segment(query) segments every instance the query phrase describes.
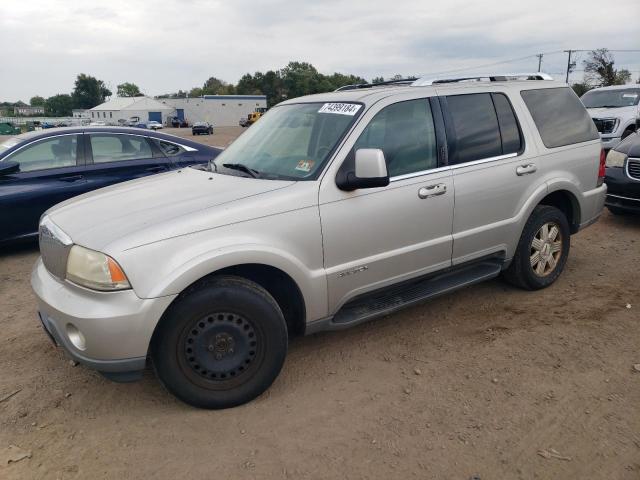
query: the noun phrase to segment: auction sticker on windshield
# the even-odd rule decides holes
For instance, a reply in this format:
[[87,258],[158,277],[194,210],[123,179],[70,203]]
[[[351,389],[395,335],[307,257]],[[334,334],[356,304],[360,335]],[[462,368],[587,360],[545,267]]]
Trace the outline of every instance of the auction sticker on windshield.
[[343,103],[325,103],[320,109],[317,113],[331,113],[352,116],[356,114],[359,110],[362,105],[357,104]]

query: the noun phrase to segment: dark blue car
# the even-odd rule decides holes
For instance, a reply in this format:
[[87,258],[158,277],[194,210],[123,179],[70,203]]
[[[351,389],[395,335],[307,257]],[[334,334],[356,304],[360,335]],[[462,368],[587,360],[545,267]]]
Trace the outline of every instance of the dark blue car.
[[218,149],[175,136],[132,128],[112,127],[79,127],[51,129],[29,133],[10,138],[0,145],[0,244],[37,237],[39,217],[53,205],[80,194],[120,182],[195,164],[205,164],[220,153]]

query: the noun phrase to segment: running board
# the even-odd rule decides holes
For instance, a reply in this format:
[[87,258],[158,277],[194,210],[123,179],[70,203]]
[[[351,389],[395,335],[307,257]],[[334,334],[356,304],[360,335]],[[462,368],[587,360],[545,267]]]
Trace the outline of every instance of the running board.
[[497,277],[503,268],[504,262],[503,257],[490,257],[444,271],[397,284],[359,296],[345,304],[333,317],[308,324],[305,332],[309,334],[327,330],[338,330],[348,328],[375,318],[391,314],[399,310],[464,287]]

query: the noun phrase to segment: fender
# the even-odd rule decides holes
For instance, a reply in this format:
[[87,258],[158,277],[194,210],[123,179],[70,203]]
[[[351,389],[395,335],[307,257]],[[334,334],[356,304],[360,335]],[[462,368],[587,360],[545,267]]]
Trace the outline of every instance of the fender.
[[[216,248],[200,252],[187,252],[183,250],[175,259],[165,259],[164,263],[174,266],[173,269],[165,271],[161,275],[155,276],[157,281],[152,283],[148,291],[136,291],[138,295],[144,298],[153,298],[178,294],[197,281],[210,274],[225,268],[245,264],[260,264],[277,268],[290,276],[297,285],[304,299],[306,310],[306,318],[310,320],[327,316],[327,289],[326,276],[324,270],[321,266],[316,270],[310,270],[303,262],[288,251],[267,245],[251,243],[244,243],[221,248]],[[132,285],[137,288],[132,278]]]

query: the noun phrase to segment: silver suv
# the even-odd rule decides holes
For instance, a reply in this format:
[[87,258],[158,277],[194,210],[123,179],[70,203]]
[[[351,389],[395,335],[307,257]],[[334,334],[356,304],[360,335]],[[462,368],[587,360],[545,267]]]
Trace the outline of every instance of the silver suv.
[[149,358],[162,384],[180,399],[196,407],[226,408],[247,402],[266,390],[281,371],[290,336],[346,328],[430,298],[501,274],[514,285],[531,290],[547,287],[558,278],[568,258],[571,234],[596,221],[604,206],[604,158],[597,130],[582,104],[569,87],[536,74],[466,79],[421,80],[380,86],[356,85],[345,90],[289,100],[272,109],[205,168],[188,168],[105,188],[57,205],[43,216],[40,228],[41,255],[31,275],[41,321],[53,340],[77,360],[120,382],[139,378]]

